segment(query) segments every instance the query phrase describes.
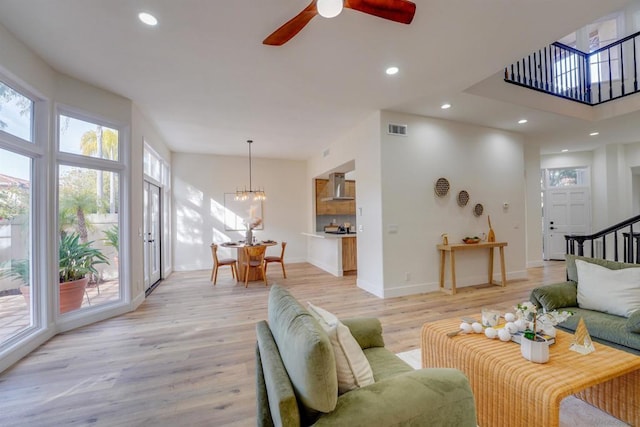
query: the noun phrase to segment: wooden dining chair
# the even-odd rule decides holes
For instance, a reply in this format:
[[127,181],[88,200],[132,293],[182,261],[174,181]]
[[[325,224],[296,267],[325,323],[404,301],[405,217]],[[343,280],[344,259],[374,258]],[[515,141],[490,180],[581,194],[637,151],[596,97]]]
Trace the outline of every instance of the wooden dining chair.
[[264,259],[265,256],[266,246],[262,245],[257,245],[255,246],[245,246],[244,249],[245,255],[244,266],[245,278],[245,287],[248,287],[248,283],[249,273],[251,269],[259,269],[262,274],[262,277],[266,286],[267,286],[267,282]]
[[286,274],[284,262],[284,257],[285,249],[287,244],[286,242],[282,242],[281,252],[280,256],[265,256],[264,260],[265,264],[265,274],[269,263],[280,263],[281,265],[284,278],[287,278]]
[[213,261],[213,266],[210,281],[212,281],[215,287],[216,284],[218,271],[219,266],[223,266],[227,265],[231,266],[232,273],[232,277],[238,281],[237,263],[235,259],[227,258],[219,259],[217,255],[217,251],[218,247],[216,244],[211,244],[211,249]]

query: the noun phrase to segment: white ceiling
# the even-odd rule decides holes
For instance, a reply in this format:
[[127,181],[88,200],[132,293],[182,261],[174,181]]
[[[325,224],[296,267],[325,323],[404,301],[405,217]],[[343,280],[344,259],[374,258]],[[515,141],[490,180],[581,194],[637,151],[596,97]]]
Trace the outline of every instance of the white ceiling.
[[[418,0],[415,19],[408,27],[348,9],[334,19],[315,18],[293,40],[281,47],[261,45],[261,40],[308,5],[308,0],[223,1],[213,0],[0,0],[0,23],[58,71],[132,99],[154,123],[173,151],[237,155],[246,155],[246,139],[254,139],[253,154],[257,157],[304,159],[322,152],[328,144],[376,109],[387,109],[456,120],[531,134],[543,141],[543,151],[559,151],[557,144],[572,144],[571,149],[591,148],[595,141],[585,141],[584,135],[594,127],[593,121],[567,117],[465,91],[499,72],[507,64],[628,3],[622,0]],[[629,115],[596,122],[602,129],[599,143],[618,142],[635,133],[637,118]],[[145,27],[136,19],[139,11],[152,12],[159,20],[158,27]],[[383,72],[388,65],[399,65],[400,73],[390,78]],[[439,105],[446,100],[454,105],[450,110],[439,110]],[[519,127],[514,122],[526,115],[530,123]]]

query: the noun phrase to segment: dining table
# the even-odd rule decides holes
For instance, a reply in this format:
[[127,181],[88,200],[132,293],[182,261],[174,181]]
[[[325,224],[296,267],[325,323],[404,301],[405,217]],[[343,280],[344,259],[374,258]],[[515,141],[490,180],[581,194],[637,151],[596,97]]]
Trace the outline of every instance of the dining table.
[[[247,246],[263,246],[268,247],[277,245],[278,241],[268,240],[264,240],[248,245],[245,241],[225,242],[220,245],[221,247],[228,248],[236,248],[237,252],[238,272],[239,276],[238,281],[244,281],[246,272],[246,256],[244,248]],[[249,274],[248,281],[254,281],[263,280],[261,269],[257,269],[249,269]]]

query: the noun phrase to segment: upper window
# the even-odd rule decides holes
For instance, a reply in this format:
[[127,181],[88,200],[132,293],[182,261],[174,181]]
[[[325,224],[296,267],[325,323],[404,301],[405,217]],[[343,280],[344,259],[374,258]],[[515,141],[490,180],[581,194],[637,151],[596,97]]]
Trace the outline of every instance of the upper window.
[[582,167],[580,168],[562,168],[548,169],[546,170],[547,180],[547,188],[556,187],[581,186],[589,186],[589,177],[587,168]]
[[27,141],[33,142],[33,128],[32,121],[34,105],[34,101],[19,93],[1,81],[0,82],[0,130]]
[[114,129],[98,124],[63,115],[60,115],[60,128],[59,135],[60,151],[63,152],[110,160],[117,161],[119,149],[118,144],[118,130]]

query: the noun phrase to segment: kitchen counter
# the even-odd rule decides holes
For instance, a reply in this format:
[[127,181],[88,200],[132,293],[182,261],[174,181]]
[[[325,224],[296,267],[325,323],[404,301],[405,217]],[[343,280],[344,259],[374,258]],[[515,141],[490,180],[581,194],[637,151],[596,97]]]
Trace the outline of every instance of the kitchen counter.
[[301,233],[304,235],[309,237],[313,237],[325,239],[338,238],[356,237],[357,233],[356,232],[341,234],[337,234],[321,232],[313,232],[311,233]]
[[[321,232],[301,233],[308,237],[307,242],[308,258],[310,263],[336,276],[341,277],[347,272],[355,271],[357,263],[356,247],[357,247],[355,240],[357,233],[341,234],[336,234]],[[351,244],[346,245],[347,241]]]

